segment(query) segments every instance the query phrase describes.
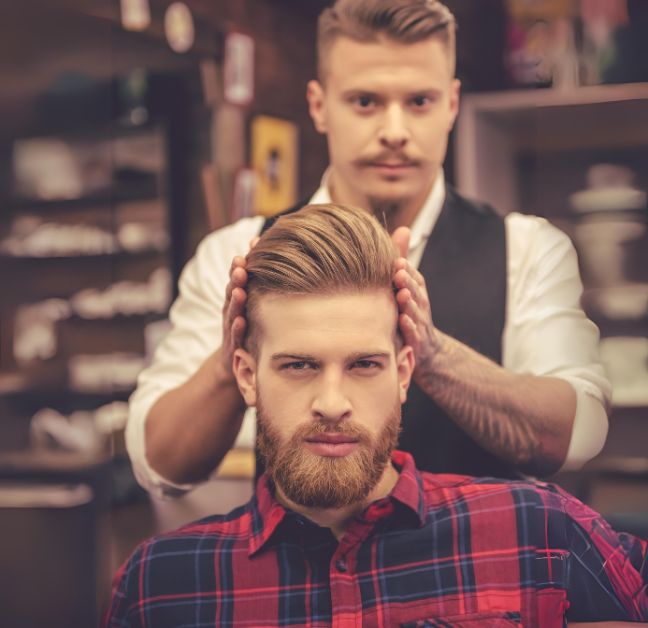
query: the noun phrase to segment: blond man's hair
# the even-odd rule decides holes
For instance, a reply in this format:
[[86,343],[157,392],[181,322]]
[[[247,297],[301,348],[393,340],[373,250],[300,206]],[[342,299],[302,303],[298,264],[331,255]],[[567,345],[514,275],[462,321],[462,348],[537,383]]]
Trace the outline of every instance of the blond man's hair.
[[369,212],[356,208],[334,204],[313,204],[281,217],[262,236],[246,257],[248,339],[246,344],[251,350],[256,347],[257,310],[259,298],[267,294],[291,296],[327,295],[385,289],[392,290],[393,265],[399,254],[387,231]]
[[378,41],[381,36],[399,43],[409,44],[435,38],[442,42],[447,53],[450,70],[450,76],[454,78],[456,61],[456,23],[453,13],[439,0],[338,0],[330,7],[325,9],[318,18],[317,33],[317,56],[318,78],[324,85],[327,70],[326,66],[328,55],[333,44],[338,37],[346,37],[358,42],[365,43]]

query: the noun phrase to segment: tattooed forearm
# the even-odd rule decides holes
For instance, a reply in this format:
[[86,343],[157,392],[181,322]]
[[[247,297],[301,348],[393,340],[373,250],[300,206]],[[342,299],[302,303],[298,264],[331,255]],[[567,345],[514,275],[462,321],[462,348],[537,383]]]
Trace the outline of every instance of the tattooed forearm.
[[431,364],[419,365],[417,383],[456,421],[459,426],[484,448],[528,473],[543,475],[552,473],[560,467],[567,453],[575,409],[575,392],[567,382],[554,378],[517,374],[508,371],[452,338],[441,335],[439,346]]

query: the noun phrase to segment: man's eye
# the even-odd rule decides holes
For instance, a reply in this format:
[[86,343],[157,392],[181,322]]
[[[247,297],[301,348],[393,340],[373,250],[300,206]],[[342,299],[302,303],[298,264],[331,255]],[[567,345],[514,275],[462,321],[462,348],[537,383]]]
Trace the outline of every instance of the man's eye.
[[367,111],[372,109],[375,105],[375,101],[373,97],[365,95],[360,95],[353,98],[352,102],[356,109],[363,111]]
[[362,370],[367,370],[380,368],[380,363],[372,360],[359,360],[353,363],[353,367]]
[[295,361],[293,362],[286,363],[281,366],[281,370],[302,371],[306,370],[312,367],[311,363],[304,361]]
[[431,105],[432,101],[428,96],[420,95],[412,98],[411,103],[414,109],[418,109],[418,110],[427,108]]

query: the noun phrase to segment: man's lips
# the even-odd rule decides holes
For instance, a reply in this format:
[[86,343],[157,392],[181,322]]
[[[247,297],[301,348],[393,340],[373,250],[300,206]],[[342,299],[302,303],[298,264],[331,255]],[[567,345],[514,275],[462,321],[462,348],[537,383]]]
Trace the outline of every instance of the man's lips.
[[371,161],[366,163],[371,166],[381,168],[398,170],[399,169],[411,168],[415,166],[415,162],[409,161],[394,162],[384,161]]
[[351,436],[343,434],[319,434],[318,435],[306,438],[306,442],[321,443],[337,444],[344,443],[354,443],[358,441],[358,438]]
[[306,446],[311,452],[324,457],[342,457],[351,454],[356,448],[360,439],[344,434],[319,434],[314,436],[306,438],[305,441]]
[[415,171],[418,167],[418,163],[414,161],[393,161],[387,160],[385,161],[375,160],[363,162],[363,166],[383,176],[391,177],[392,176],[400,176]]

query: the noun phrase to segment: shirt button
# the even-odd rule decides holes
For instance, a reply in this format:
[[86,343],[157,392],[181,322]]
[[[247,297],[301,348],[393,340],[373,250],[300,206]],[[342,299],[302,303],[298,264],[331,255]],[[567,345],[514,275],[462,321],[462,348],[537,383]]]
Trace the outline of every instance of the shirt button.
[[348,567],[346,561],[342,559],[338,559],[335,564],[336,569],[340,572],[344,573],[347,572]]

